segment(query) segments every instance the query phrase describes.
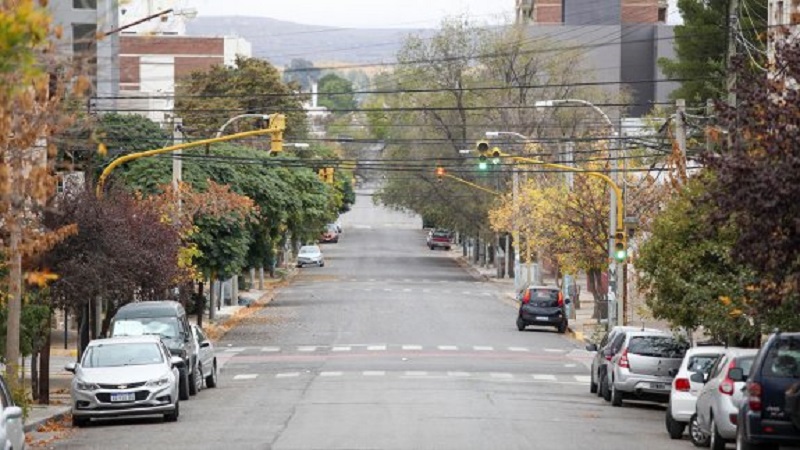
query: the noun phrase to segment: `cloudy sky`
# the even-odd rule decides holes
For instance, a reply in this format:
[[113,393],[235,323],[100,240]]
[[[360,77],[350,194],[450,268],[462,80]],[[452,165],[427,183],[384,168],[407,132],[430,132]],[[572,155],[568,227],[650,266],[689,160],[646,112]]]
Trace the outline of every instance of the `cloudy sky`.
[[478,21],[497,23],[502,17],[511,18],[516,0],[317,0],[184,0],[179,2],[198,9],[199,14],[204,16],[221,15],[243,15],[262,16],[299,23],[343,27],[366,28],[372,27],[381,28],[391,27],[402,28],[435,27],[445,17],[466,14]]

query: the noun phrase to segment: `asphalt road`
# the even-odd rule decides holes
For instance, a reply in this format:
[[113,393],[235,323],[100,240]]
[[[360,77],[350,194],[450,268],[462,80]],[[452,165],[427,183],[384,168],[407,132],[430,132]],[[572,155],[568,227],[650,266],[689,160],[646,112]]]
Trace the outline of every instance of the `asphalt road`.
[[231,332],[217,346],[223,366],[219,388],[205,390],[188,402],[183,402],[179,423],[163,423],[160,418],[96,423],[53,445],[57,448],[94,449],[364,449],[660,449],[691,448],[691,443],[670,441],[664,431],[662,406],[632,405],[614,408],[588,392],[588,355],[577,342],[548,328],[519,333],[514,325],[515,311],[494,284],[475,280],[444,252],[427,250],[419,219],[373,206],[368,196],[362,196],[353,211],[343,216],[344,232],[339,244],[324,245],[326,268],[305,268],[292,285],[280,292],[269,307]]

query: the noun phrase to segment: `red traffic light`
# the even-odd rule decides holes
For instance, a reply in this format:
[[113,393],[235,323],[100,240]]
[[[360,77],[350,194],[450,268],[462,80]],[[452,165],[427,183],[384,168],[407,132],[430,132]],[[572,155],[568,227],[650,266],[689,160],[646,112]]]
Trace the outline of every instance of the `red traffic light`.
[[437,167],[435,172],[438,177],[441,177],[445,175],[445,169],[442,167]]

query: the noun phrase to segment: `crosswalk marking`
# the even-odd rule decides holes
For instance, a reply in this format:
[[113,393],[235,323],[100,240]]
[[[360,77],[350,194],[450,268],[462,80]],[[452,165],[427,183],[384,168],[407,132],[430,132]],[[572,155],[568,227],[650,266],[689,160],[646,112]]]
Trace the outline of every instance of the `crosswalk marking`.
[[587,383],[587,384],[591,382],[591,376],[589,375],[575,375],[574,377],[576,381],[583,383]]
[[361,373],[365,376],[383,376],[385,375],[385,371],[365,371]]
[[428,372],[424,371],[406,371],[405,374],[407,376],[411,376],[415,377],[426,376],[428,375]]
[[513,375],[509,373],[492,373],[489,375],[493,378],[500,379],[512,379],[513,377]]
[[336,347],[332,347],[332,351],[335,352],[345,352],[350,351],[353,349],[349,346],[334,346]]
[[343,372],[337,371],[325,371],[318,374],[322,377],[338,377],[343,375]]
[[534,374],[533,377],[535,380],[542,381],[556,381],[556,377],[554,375],[546,374]]
[[282,350],[278,347],[262,347],[261,350],[263,352],[279,352]]
[[403,345],[402,348],[404,350],[411,351],[415,351],[422,350],[422,346],[418,345]]
[[562,353],[566,351],[562,349],[558,349],[546,348],[542,350],[546,351],[544,352],[555,353]]
[[300,352],[313,352],[317,350],[317,347],[315,346],[301,346],[296,349]]
[[493,349],[493,347],[489,346],[475,346],[473,347],[475,351],[492,351]]
[[508,350],[512,352],[528,352],[529,350],[528,348],[524,347],[509,347]]
[[385,351],[387,347],[385,346],[387,345],[374,345],[370,346],[367,346],[367,350],[370,351]]
[[458,350],[458,347],[457,346],[447,345],[440,345],[439,347],[438,345],[438,349],[444,351],[454,351]]
[[292,372],[288,373],[280,373],[275,375],[276,378],[294,378],[299,377],[300,373],[298,372]]
[[470,375],[471,374],[467,372],[451,371],[452,372],[447,372],[447,375],[451,377],[469,377]]
[[233,377],[233,380],[250,380],[258,378],[258,374],[240,374]]
[[230,353],[237,353],[243,351],[247,349],[240,347],[232,347],[226,349],[225,352]]

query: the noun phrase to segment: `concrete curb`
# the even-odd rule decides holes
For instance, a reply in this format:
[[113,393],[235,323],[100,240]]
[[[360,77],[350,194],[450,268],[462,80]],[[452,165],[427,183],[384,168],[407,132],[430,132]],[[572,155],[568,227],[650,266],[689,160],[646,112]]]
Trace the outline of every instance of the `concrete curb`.
[[58,421],[62,419],[71,414],[71,407],[65,406],[60,410],[49,416],[40,418],[30,422],[26,422],[23,426],[25,433],[35,432],[39,427],[49,422],[54,420]]
[[481,273],[476,269],[462,256],[455,256],[453,258],[461,268],[462,268],[474,278],[478,281],[490,281],[491,279]]

